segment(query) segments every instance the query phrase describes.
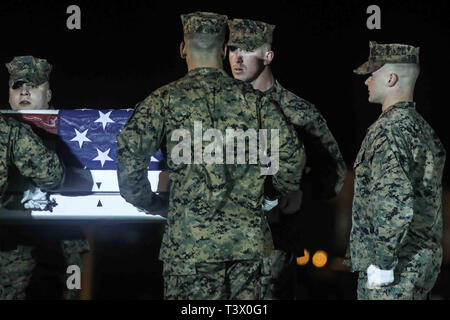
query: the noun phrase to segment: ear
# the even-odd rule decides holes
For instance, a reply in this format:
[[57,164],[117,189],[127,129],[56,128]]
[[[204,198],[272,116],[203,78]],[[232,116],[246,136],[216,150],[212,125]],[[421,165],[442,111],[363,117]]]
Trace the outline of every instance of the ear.
[[47,99],[48,104],[51,100],[52,98],[52,93],[51,89],[48,89],[46,93]]
[[397,74],[395,73],[390,73],[389,76],[387,84],[388,87],[393,87],[397,84],[398,80],[399,79]]
[[227,43],[226,45],[225,43],[223,48],[222,55],[222,59],[225,60],[226,58],[227,53],[228,49]]
[[270,65],[270,64],[274,58],[274,52],[272,50],[265,52],[264,61],[264,65]]
[[182,59],[186,59],[185,46],[185,44],[183,40],[180,44],[180,49],[179,47],[180,52],[180,56]]

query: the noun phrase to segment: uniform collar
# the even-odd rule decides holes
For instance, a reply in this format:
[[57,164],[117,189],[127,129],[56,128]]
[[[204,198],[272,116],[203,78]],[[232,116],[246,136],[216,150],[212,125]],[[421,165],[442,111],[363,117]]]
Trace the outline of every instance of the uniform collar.
[[192,75],[201,75],[205,76],[212,75],[220,74],[226,76],[228,76],[226,72],[223,70],[218,68],[206,67],[199,67],[201,68],[196,68],[188,72],[187,75],[191,76]]
[[282,88],[281,84],[277,81],[279,80],[274,79],[274,83],[273,83],[272,87],[265,91],[264,94],[275,94],[280,93],[280,92]]
[[415,102],[399,102],[387,108],[387,109],[382,112],[378,119],[378,120],[385,116],[385,115],[390,113],[394,111],[394,110],[405,109],[415,108],[416,104]]

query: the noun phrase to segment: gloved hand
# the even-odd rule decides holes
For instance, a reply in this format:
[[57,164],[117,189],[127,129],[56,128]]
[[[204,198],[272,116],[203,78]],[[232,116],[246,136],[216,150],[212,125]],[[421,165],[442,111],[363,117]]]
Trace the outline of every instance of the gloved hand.
[[168,214],[169,197],[169,193],[152,193],[150,206],[147,208],[138,208],[138,210],[147,214],[154,215],[158,215],[167,218]]
[[367,270],[367,275],[368,279],[366,285],[368,289],[378,289],[382,286],[387,285],[393,282],[394,282],[394,274],[393,270],[382,270],[377,267],[373,265],[370,265]]
[[51,210],[53,202],[49,199],[48,193],[44,192],[38,188],[31,188],[33,189],[26,190],[22,199],[21,202],[24,206],[26,209],[43,210],[47,210],[49,205]]
[[300,210],[302,201],[303,193],[300,189],[296,191],[292,192],[284,196],[280,199],[280,209],[283,214],[293,214],[299,211]]
[[278,205],[278,199],[272,200],[264,199],[263,201],[262,210],[265,211],[270,211],[275,207]]

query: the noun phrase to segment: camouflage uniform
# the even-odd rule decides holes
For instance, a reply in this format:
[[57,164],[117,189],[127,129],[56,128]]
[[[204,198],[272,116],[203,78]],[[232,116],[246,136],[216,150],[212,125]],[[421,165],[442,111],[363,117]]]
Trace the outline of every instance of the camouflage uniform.
[[[328,127],[326,121],[314,105],[282,87],[276,79],[274,85],[268,90],[264,92],[265,95],[279,103],[284,114],[290,123],[294,125],[305,144],[308,161],[307,166],[312,168],[311,173],[305,176],[304,183],[310,183],[314,197],[322,199],[331,198],[338,195],[343,186],[346,175],[346,165],[336,141]],[[272,43],[275,26],[263,22],[246,19],[234,19],[228,22],[230,33],[228,47],[237,47],[251,52],[263,45]],[[281,246],[285,247],[287,242],[289,247],[296,251],[291,253],[297,256],[303,255],[303,248],[299,249],[301,244],[298,238],[298,216],[284,216],[280,226],[272,226],[272,233],[277,231],[284,234],[275,235],[283,244]],[[272,290],[266,290],[266,299],[272,299],[273,285],[281,275],[283,268],[290,260],[286,249],[273,252],[270,260],[265,262],[268,267],[272,269],[272,280],[264,279],[265,284],[271,283]],[[291,245],[293,241],[297,243]]]
[[[42,256],[44,261],[43,265],[52,264],[53,259],[57,265],[57,255],[63,255],[67,266],[72,265],[78,265],[82,270],[82,263],[81,254],[89,251],[89,245],[87,240],[64,240],[56,242],[52,245],[53,240],[44,238],[39,235],[39,227],[33,226],[24,226],[23,228],[28,230],[30,234],[34,234],[35,237],[41,239],[33,241],[37,248],[33,248],[34,246],[29,246],[21,251],[24,255],[24,259],[22,259],[22,264],[29,252],[36,252],[32,257]],[[11,87],[20,82],[30,83],[37,86],[48,81],[52,70],[52,66],[47,60],[33,57],[34,56],[21,56],[13,58],[12,62],[5,64],[10,74],[9,85]],[[62,268],[59,275],[63,289],[62,298],[66,300],[78,299],[79,291],[67,289],[66,282],[67,275],[66,268]],[[23,272],[32,272],[36,263],[35,258],[28,260],[31,265],[27,268],[22,268]],[[23,184],[25,189],[33,188],[32,184],[28,181],[24,181]],[[29,278],[29,275],[23,273],[22,278]],[[13,265],[10,268],[15,269]],[[58,246],[59,248],[53,247]]]
[[[22,124],[13,119],[0,116],[0,196],[3,196],[7,186],[8,169],[12,166],[16,166],[20,173],[25,176],[30,178],[41,188],[49,190],[58,187],[63,177],[63,167],[56,154],[46,149],[41,141],[28,125]],[[18,246],[11,248],[5,245],[8,241],[8,234],[0,234],[0,299],[25,299],[25,289],[28,284],[35,263],[32,254],[32,248],[27,246]]]
[[[203,131],[210,127],[219,130],[224,137],[226,129],[280,129],[279,171],[273,176],[274,183],[280,192],[287,193],[298,189],[305,160],[302,145],[288,127],[276,105],[253,90],[249,84],[232,79],[223,70],[214,68],[197,68],[188,72],[186,76],[155,91],[137,107],[133,115],[118,136],[117,170],[121,194],[129,202],[137,206],[151,211],[153,197],[147,177],[148,159],[164,144],[167,150],[167,162],[170,174],[170,197],[167,223],[159,257],[164,263],[165,299],[256,299],[260,297],[261,260],[273,247],[267,223],[261,209],[265,176],[261,175],[262,164],[209,164],[203,163],[175,164],[172,151],[178,142],[170,139],[176,129],[185,128],[193,137],[194,121],[202,121]],[[185,34],[196,33],[221,33],[225,31],[227,17],[204,13],[196,13],[182,16]],[[194,146],[188,141],[188,149]]]
[[[379,118],[368,130],[354,165],[355,173],[352,226],[346,260],[346,264],[359,273],[358,290],[358,299],[424,299],[433,287],[439,273],[442,260],[441,240],[442,236],[442,177],[446,153],[438,137],[430,126],[417,111],[413,102],[399,102],[384,110]],[[404,45],[378,45],[372,41],[370,60],[354,72],[361,74],[372,73],[387,63],[418,63],[418,48]],[[377,290],[366,288],[367,277],[366,270],[372,264],[383,270],[394,270],[394,282]]]
[[[338,145],[327,125],[326,121],[315,106],[311,103],[297,96],[293,93],[282,87],[276,79],[274,85],[268,90],[264,92],[265,95],[279,103],[282,110],[289,122],[299,129],[302,140],[311,142],[311,147],[315,150],[310,151],[306,150],[307,155],[313,151],[317,154],[317,158],[326,158],[327,161],[317,165],[311,164],[312,168],[317,167],[317,171],[312,170],[312,174],[318,173],[313,180],[315,180],[314,193],[319,198],[331,198],[338,195],[343,186],[347,171],[345,162],[343,158]],[[264,44],[268,43],[272,43],[275,26],[263,22],[244,19],[232,19],[228,24],[230,31],[230,38],[227,45],[231,47],[238,47],[248,51],[253,51]]]

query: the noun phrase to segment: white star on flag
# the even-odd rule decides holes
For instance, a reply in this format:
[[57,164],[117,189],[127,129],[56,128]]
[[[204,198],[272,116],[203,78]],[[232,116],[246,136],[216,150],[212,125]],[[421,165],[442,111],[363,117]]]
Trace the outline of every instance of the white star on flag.
[[83,143],[86,142],[93,142],[88,138],[86,136],[88,129],[81,133],[76,129],[74,129],[75,131],[76,137],[75,137],[69,141],[77,141],[79,143],[79,147],[82,148]]
[[101,166],[103,167],[105,162],[108,161],[115,161],[108,156],[110,149],[104,152],[100,151],[97,147],[98,156],[92,160],[95,161],[99,161],[101,162]]
[[99,112],[99,118],[93,122],[101,122],[103,127],[103,130],[105,130],[107,123],[115,123],[115,121],[111,120],[110,117],[109,117],[112,112],[113,111],[109,111],[109,112],[105,114],[100,111]]

